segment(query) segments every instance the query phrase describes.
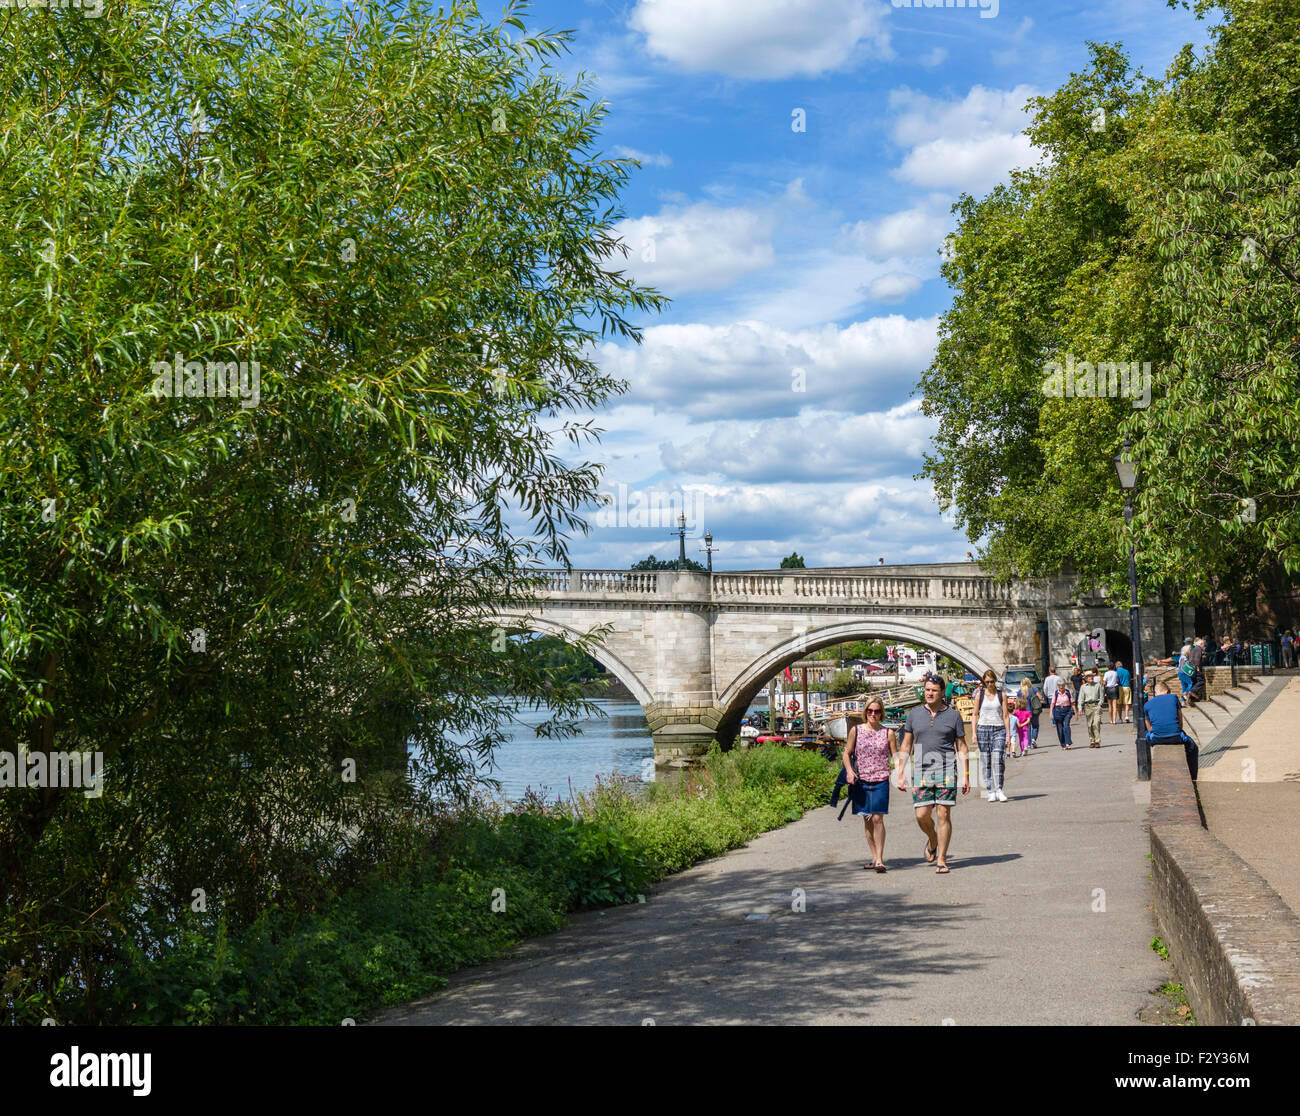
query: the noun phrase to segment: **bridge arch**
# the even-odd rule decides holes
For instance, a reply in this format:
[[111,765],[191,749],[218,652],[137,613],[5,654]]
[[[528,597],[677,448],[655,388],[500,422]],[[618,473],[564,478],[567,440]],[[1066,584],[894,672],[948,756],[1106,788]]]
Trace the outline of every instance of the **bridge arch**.
[[[555,636],[569,643],[590,634],[551,619],[527,613],[501,612],[489,618],[485,622],[513,629],[530,631]],[[603,666],[628,688],[643,710],[649,710],[655,699],[641,678],[635,672],[601,641],[584,651]]]
[[927,628],[902,622],[893,617],[857,617],[822,626],[783,641],[753,660],[719,695],[717,704],[722,711],[719,739],[733,737],[749,704],[767,682],[786,666],[812,652],[835,643],[881,636],[934,649],[958,662],[978,675],[989,669],[1001,674],[998,667],[967,646]]

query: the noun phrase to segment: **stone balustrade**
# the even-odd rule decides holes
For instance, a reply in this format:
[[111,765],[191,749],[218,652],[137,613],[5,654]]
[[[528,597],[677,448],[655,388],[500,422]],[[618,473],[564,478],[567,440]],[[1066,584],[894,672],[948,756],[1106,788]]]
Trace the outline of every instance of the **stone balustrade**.
[[916,576],[905,574],[828,574],[817,571],[739,571],[704,573],[697,571],[547,570],[538,572],[542,594],[551,598],[645,596],[705,598],[721,603],[748,602],[841,605],[864,605],[902,603],[928,603],[938,605],[1011,607],[1022,594],[1014,584],[1001,584],[986,576],[952,577]]

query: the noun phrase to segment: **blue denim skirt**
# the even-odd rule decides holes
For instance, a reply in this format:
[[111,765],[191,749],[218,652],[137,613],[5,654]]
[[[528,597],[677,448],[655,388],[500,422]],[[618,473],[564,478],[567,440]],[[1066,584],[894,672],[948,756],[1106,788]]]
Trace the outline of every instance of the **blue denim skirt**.
[[888,814],[890,791],[890,784],[888,779],[877,782],[869,782],[861,784],[865,797],[865,805],[861,807],[855,802],[852,807],[853,815]]

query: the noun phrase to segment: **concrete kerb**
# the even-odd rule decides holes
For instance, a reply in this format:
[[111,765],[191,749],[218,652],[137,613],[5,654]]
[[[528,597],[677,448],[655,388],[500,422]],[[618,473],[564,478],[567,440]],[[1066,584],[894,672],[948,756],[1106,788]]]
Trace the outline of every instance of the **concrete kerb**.
[[1300,921],[1261,875],[1206,830],[1181,746],[1156,746],[1152,755],[1151,805],[1148,813],[1156,923],[1198,1022],[1210,1025],[1300,1025]]

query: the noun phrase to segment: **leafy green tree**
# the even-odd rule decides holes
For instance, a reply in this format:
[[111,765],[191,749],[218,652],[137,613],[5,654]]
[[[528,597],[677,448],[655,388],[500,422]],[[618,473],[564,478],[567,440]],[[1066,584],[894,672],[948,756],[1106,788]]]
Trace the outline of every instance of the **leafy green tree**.
[[[1300,114],[1288,77],[1296,62],[1300,12],[1284,0],[1232,1],[1202,59],[1186,48],[1161,82],[1134,73],[1119,46],[1091,44],[1091,65],[1049,96],[1037,99],[1029,136],[1048,156],[981,200],[964,197],[945,275],[956,289],[935,359],[922,381],[923,410],[940,424],[923,472],[972,539],[985,539],[982,559],[1001,575],[1076,569],[1087,582],[1124,592],[1128,538],[1111,460],[1128,436],[1139,471],[1135,530],[1145,590],[1171,585],[1188,601],[1205,600],[1217,580],[1245,597],[1300,570],[1300,471],[1294,462],[1297,319],[1295,238],[1297,142]],[[1148,407],[1127,398],[1054,398],[1042,391],[1051,363],[1150,362],[1152,391]]]
[[[589,358],[600,335],[638,336],[630,319],[663,303],[618,270],[617,201],[629,164],[597,154],[602,109],[550,68],[566,36],[525,34],[514,10],[486,25],[471,2],[244,5],[123,0],[92,20],[73,12],[0,16],[0,194],[7,202],[0,280],[0,746],[7,753],[103,752],[106,767],[100,798],[61,788],[0,792],[0,972],[18,967],[0,1002],[54,1015],[54,989],[80,987],[89,1001],[114,956],[101,935],[110,923],[147,951],[180,916],[246,924],[271,903],[312,904],[324,872],[383,855],[365,836],[389,811],[376,796],[411,739],[422,782],[464,796],[514,708],[505,688],[557,709],[546,730],[564,733],[583,706],[574,685],[554,682],[496,623],[503,606],[525,606],[537,566],[566,562],[566,540],[597,495],[597,467],[559,452],[595,434],[583,411],[623,389]],[[193,914],[196,888],[211,898],[209,915]]]
[[524,650],[525,654],[532,657],[536,664],[538,671],[555,684],[590,682],[600,677],[605,669],[589,655],[555,636],[541,635],[527,640],[528,645]]
[[789,568],[794,568],[801,569],[806,568],[803,558],[795,551],[791,555],[786,557],[781,560],[780,568],[784,569]]
[[861,685],[854,679],[852,671],[848,669],[842,669],[833,675],[829,684],[829,691],[832,697],[842,697],[857,692]]
[[[1133,223],[1124,203],[1127,181],[1115,173],[1115,157],[1129,141],[1137,78],[1119,49],[1093,45],[1092,69],[1071,79],[1055,94],[1039,99],[1028,135],[1046,154],[1044,165],[1019,172],[980,202],[965,196],[956,207],[961,221],[943,272],[956,289],[953,305],[942,321],[936,358],[922,379],[923,411],[939,419],[939,430],[923,471],[934,481],[943,508],[953,510],[971,538],[990,537],[982,559],[998,573],[1045,573],[1073,567],[1089,576],[1108,577],[1117,567],[1121,502],[1110,461],[1128,400],[1049,398],[1042,389],[1050,361],[1124,359],[1151,353],[1156,338],[1141,335],[1142,301],[1130,308],[1121,292],[1132,287],[1126,253]],[[1105,131],[1092,130],[1096,111],[1105,112]]]
[[1172,356],[1161,402],[1142,423],[1130,419],[1123,432],[1134,435],[1140,498],[1137,522],[1145,560],[1157,576],[1199,587],[1218,577],[1216,628],[1233,631],[1255,619],[1256,594],[1293,583],[1300,572],[1300,408],[1295,404],[1300,380],[1300,113],[1292,78],[1300,58],[1300,9],[1284,0],[1235,1],[1212,34],[1213,46],[1199,63],[1186,51],[1176,67],[1177,91],[1166,99],[1162,130],[1146,139],[1145,167],[1170,166],[1177,172],[1135,194],[1144,234],[1156,247],[1159,297],[1168,317]]
[[845,661],[856,659],[883,659],[886,655],[886,645],[880,642],[870,641],[853,641],[841,644],[836,644],[819,651],[812,657],[820,659],[841,658]]
[[[680,559],[658,559],[652,554],[633,565],[629,569],[645,571],[679,569]],[[686,561],[686,568],[690,570],[704,571],[705,567],[699,562],[688,557]]]

